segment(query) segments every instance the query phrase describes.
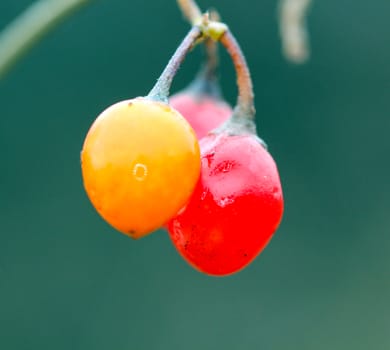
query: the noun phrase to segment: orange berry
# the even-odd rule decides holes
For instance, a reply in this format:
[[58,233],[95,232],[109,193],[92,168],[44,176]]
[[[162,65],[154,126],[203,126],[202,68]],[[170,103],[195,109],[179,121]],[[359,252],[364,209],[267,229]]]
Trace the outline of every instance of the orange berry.
[[184,206],[192,193],[200,174],[200,155],[199,146],[194,131],[182,116],[167,104],[143,98],[137,98],[114,104],[101,113],[91,127],[86,137],[81,155],[83,181],[88,196],[97,211],[111,226],[133,238],[139,238],[161,227]]

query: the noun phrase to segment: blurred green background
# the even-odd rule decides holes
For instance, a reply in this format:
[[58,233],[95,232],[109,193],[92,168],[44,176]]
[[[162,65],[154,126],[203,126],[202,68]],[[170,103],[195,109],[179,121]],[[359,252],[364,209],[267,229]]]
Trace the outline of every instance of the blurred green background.
[[[84,136],[95,117],[107,106],[119,100],[147,94],[188,28],[173,0],[98,0],[71,17],[35,47],[0,83],[0,349],[36,349],[122,349],[256,349],[273,350],[390,349],[390,158],[390,88],[389,1],[315,1],[308,19],[313,57],[306,65],[294,66],[282,58],[278,33],[275,1],[199,0],[201,7],[215,6],[236,35],[245,53],[253,75],[259,131],[278,164],[284,188],[286,206],[283,223],[269,246],[254,263],[238,274],[224,278],[214,278],[196,272],[181,259],[163,230],[136,242],[114,231],[94,212],[83,190],[80,171],[79,156]],[[173,92],[185,87],[199,67],[202,52],[198,48],[185,62],[174,83]],[[236,96],[235,74],[227,55],[223,53],[220,73],[226,98],[233,104]],[[0,0],[0,28],[4,27],[32,1]]]

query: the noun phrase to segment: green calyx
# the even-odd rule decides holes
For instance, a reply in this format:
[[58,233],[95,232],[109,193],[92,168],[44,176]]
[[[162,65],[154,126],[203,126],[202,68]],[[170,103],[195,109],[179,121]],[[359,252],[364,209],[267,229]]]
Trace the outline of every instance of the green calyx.
[[228,30],[228,26],[224,23],[217,21],[210,20],[208,13],[205,14],[205,15],[201,17],[196,21],[195,21],[194,25],[198,27],[202,33],[205,38],[210,38],[215,41],[219,41],[222,35]]

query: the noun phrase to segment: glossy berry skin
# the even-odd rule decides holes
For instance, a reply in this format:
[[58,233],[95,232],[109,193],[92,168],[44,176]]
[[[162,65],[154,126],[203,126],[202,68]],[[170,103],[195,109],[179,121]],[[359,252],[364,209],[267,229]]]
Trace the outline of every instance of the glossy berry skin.
[[189,202],[168,224],[169,234],[173,244],[186,261],[198,270],[207,274],[219,276],[227,275],[237,272],[249,264],[265,247],[270,240],[281,220],[283,211],[283,198],[281,185],[277,168],[273,159],[256,137],[251,135],[231,136],[224,134],[210,134],[200,141],[202,160],[201,176]]
[[217,98],[212,95],[200,94],[184,91],[172,96],[170,99],[170,105],[179,111],[186,119],[190,124],[196,133],[198,139],[200,139],[208,134],[212,130],[219,126],[231,116],[232,112],[231,106],[221,99]]
[[200,174],[200,152],[195,133],[183,117],[175,110],[166,104],[142,98],[138,98],[117,103],[103,111],[94,122],[86,137],[81,154],[83,180],[85,189],[94,207],[105,220],[116,229],[134,238],[139,238],[157,229],[167,222],[189,200]]

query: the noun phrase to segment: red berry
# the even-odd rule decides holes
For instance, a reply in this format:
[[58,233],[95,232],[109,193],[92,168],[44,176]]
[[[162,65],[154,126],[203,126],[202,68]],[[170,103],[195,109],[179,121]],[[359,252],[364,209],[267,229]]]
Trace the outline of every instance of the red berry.
[[181,113],[191,125],[199,139],[207,135],[212,130],[221,125],[231,117],[232,113],[232,107],[222,98],[221,90],[214,72],[211,73],[206,70],[202,70],[194,80],[185,90],[174,95],[170,99],[170,105]]
[[182,92],[172,96],[170,99],[170,105],[182,114],[187,120],[195,131],[198,138],[199,139],[207,135],[210,131],[219,126],[231,116],[232,110],[228,104],[222,100],[218,99],[211,95],[200,95],[194,94],[190,92]]
[[170,238],[177,249],[184,259],[195,268],[207,274],[220,276],[235,273],[249,264],[265,247],[270,240],[281,220],[283,211],[283,196],[278,171],[273,159],[256,136],[247,134],[243,135],[231,136],[225,133],[208,135],[200,141],[202,160],[201,176],[192,196],[186,206],[168,224]]

